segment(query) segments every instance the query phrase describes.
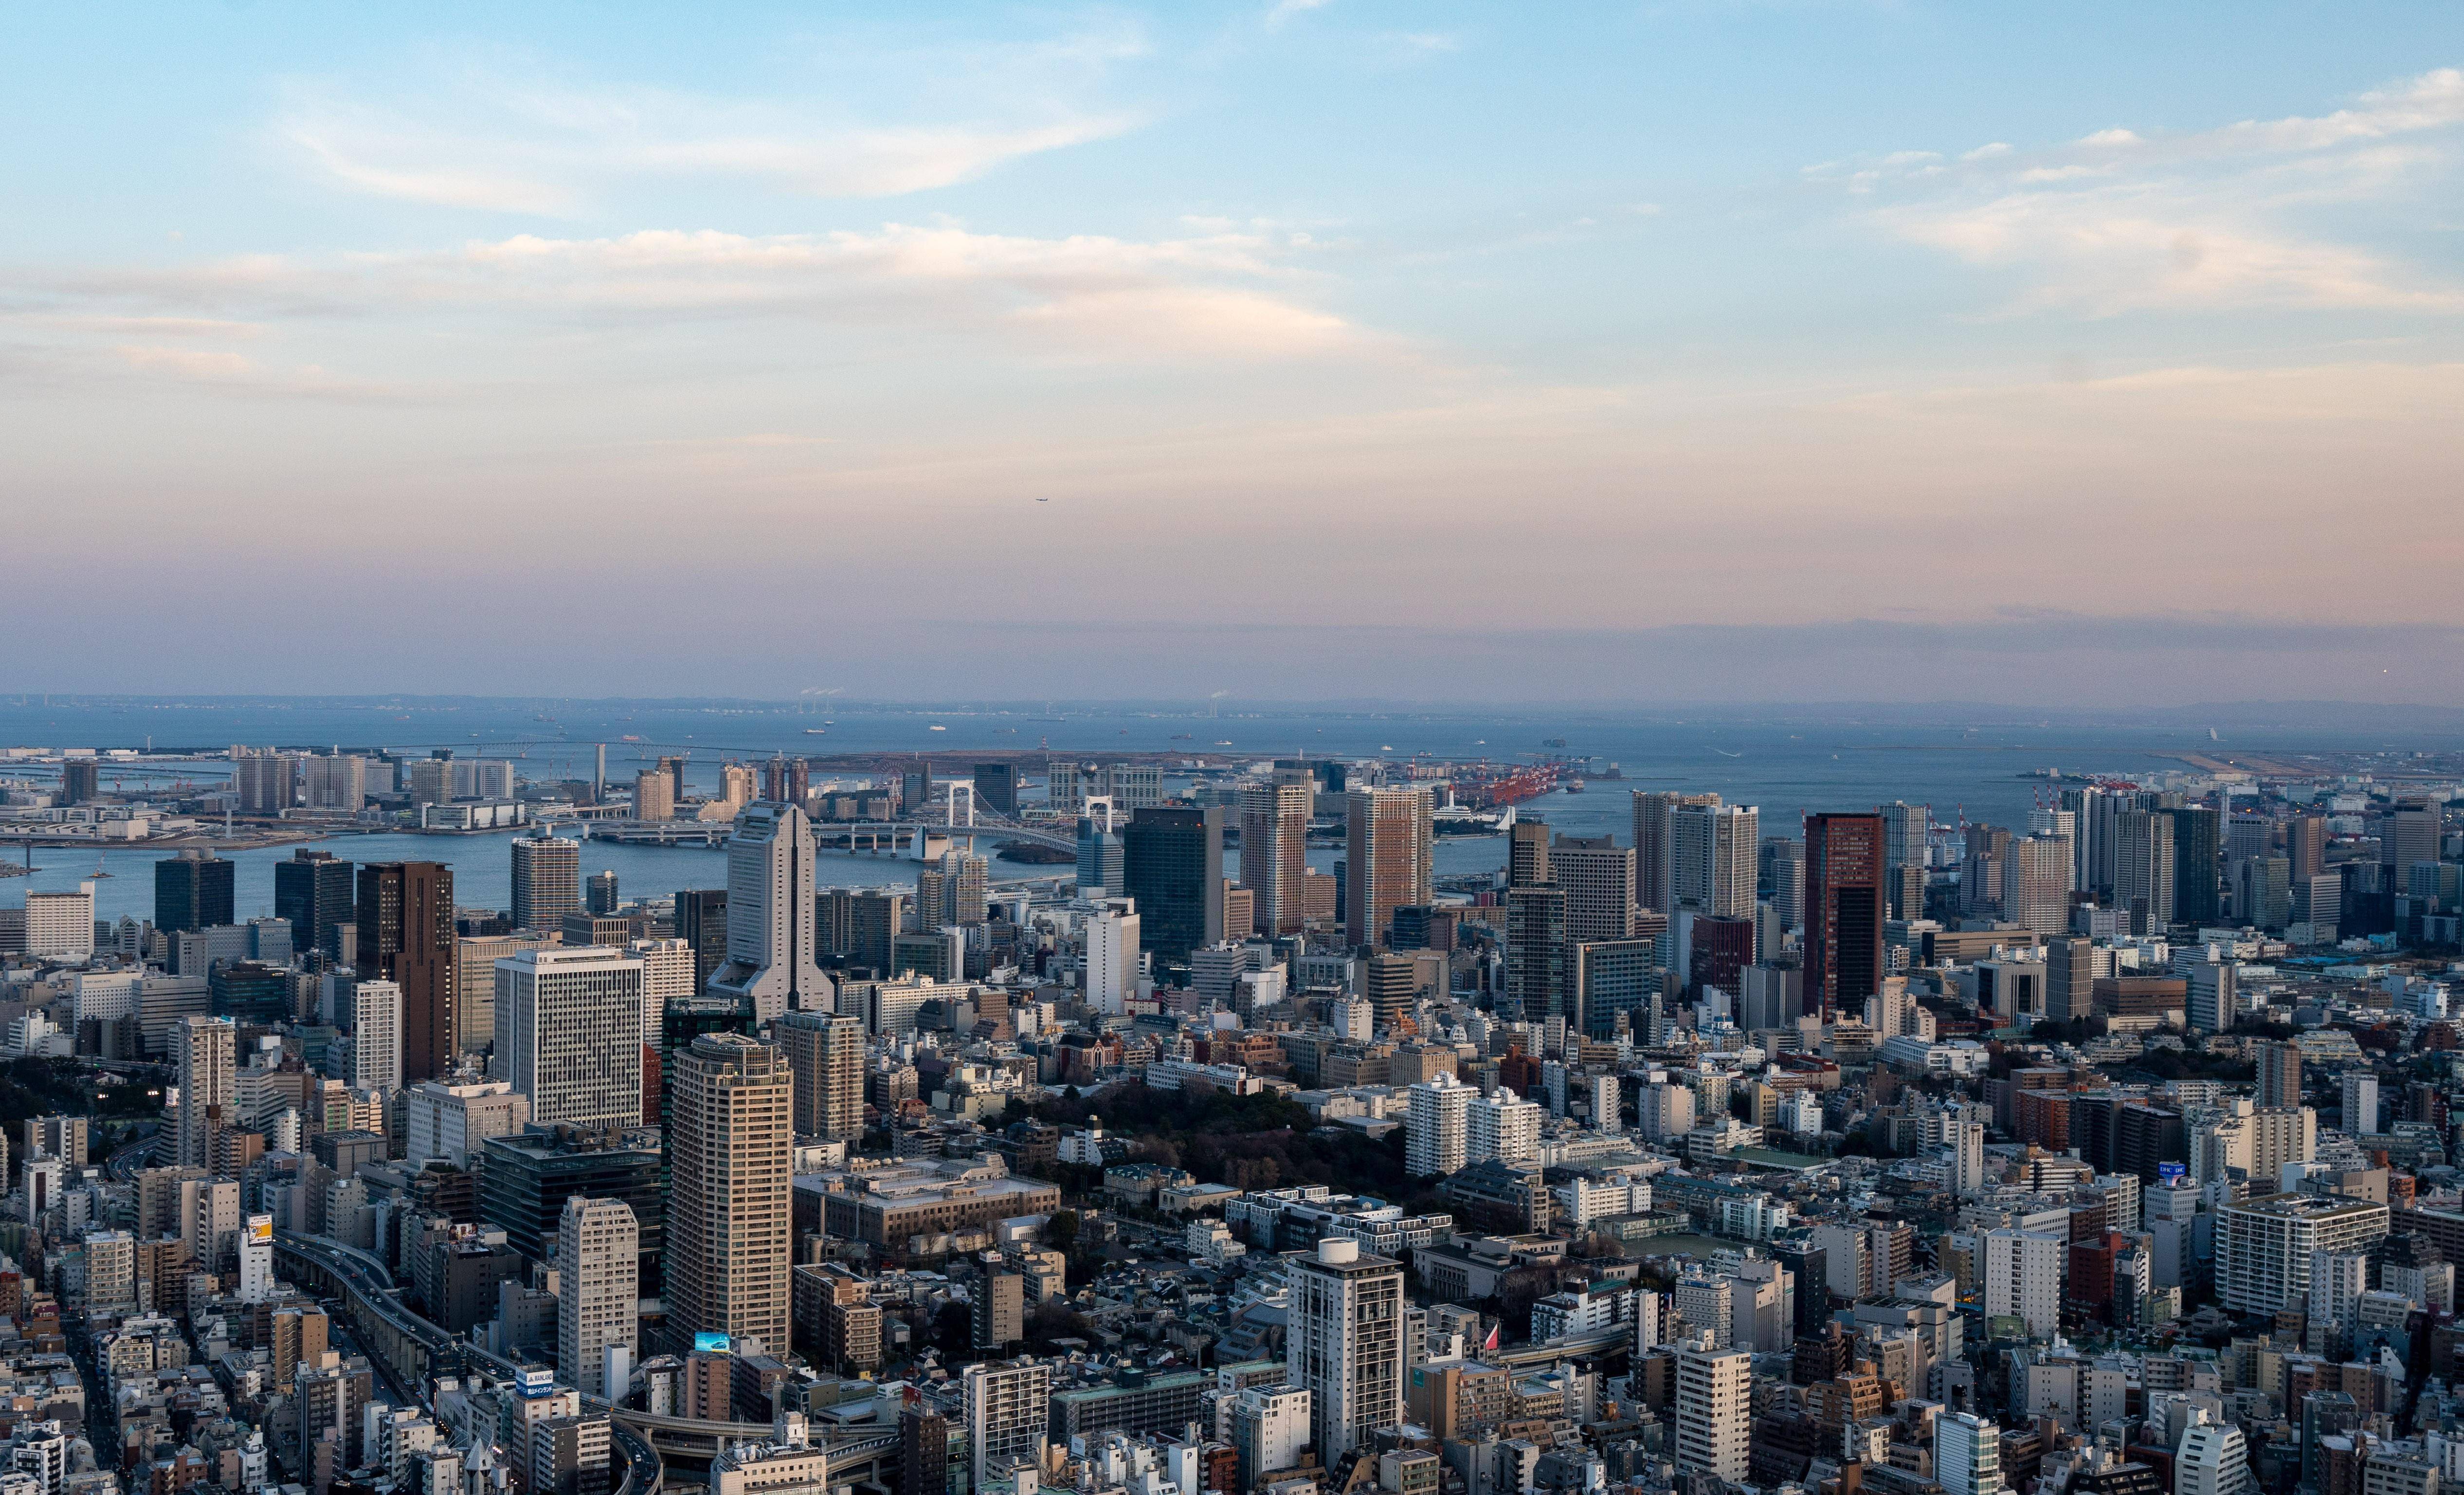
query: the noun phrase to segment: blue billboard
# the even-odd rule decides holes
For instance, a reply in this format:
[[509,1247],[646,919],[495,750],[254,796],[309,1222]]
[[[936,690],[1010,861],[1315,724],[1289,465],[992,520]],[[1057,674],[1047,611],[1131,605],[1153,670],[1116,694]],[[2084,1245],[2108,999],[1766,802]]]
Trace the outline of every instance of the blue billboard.
[[2180,1182],[2187,1176],[2187,1164],[2180,1162],[2160,1162],[2157,1166],[2160,1185],[2170,1186]]
[[727,1353],[731,1352],[731,1337],[724,1332],[698,1332],[693,1336],[693,1353]]

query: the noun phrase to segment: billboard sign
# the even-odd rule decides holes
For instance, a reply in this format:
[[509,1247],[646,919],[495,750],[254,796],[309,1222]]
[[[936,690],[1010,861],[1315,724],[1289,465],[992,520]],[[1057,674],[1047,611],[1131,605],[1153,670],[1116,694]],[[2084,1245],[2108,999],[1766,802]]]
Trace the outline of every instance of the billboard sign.
[[694,1353],[730,1353],[732,1344],[730,1336],[722,1332],[695,1332],[693,1349]]
[[2166,1186],[2173,1186],[2183,1181],[2187,1176],[2187,1164],[2180,1162],[2160,1162],[2157,1166],[2159,1184]]
[[253,1243],[266,1243],[272,1242],[274,1235],[273,1219],[271,1215],[251,1215],[247,1220],[249,1241]]

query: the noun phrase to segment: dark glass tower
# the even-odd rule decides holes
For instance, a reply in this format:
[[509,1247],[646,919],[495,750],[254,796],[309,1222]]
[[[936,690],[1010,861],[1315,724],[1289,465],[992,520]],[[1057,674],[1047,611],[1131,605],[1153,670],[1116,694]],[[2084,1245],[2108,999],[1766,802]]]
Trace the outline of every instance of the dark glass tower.
[[357,923],[353,864],[321,850],[298,849],[289,861],[275,864],[275,914],[291,922],[296,952],[319,951],[330,956],[339,956],[341,928]]
[[192,849],[155,863],[155,926],[166,934],[235,923],[235,863]]
[[1122,834],[1123,893],[1133,899],[1141,920],[1141,948],[1162,962],[1186,963],[1192,950],[1209,947],[1224,939],[1222,901],[1223,840],[1221,810],[1217,806],[1152,806],[1135,809]]

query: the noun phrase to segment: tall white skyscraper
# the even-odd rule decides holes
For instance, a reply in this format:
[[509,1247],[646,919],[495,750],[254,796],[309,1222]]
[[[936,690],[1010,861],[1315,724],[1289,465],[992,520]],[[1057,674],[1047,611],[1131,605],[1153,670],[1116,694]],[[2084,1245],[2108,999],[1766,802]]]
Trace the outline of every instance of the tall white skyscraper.
[[2058,1327],[2067,1240],[2055,1235],[2004,1228],[1987,1232],[1984,1237],[1985,1310],[1988,1317],[2015,1316],[2025,1320],[2031,1335],[2051,1336]]
[[1712,805],[1678,805],[1670,814],[1670,867],[1672,890],[1677,905],[1720,917],[1751,917],[1757,887],[1758,811],[1754,806]]
[[213,1128],[227,1124],[235,1090],[235,1027],[229,1019],[189,1016],[182,1018],[174,1030],[174,1053],[180,1095],[180,1111],[174,1161],[179,1166],[204,1167],[209,1165]]
[[1680,1347],[1677,1358],[1675,1464],[1681,1472],[1706,1472],[1732,1485],[1747,1483],[1750,1456],[1751,1351],[1717,1348],[1713,1332],[1701,1330]]
[[749,1000],[756,1021],[767,1022],[787,1010],[833,1011],[834,988],[818,965],[813,838],[810,824],[802,808],[775,802],[757,802],[737,813],[728,844],[728,956],[708,982],[712,993]]
[[1451,1176],[1467,1165],[1467,1120],[1470,1104],[1480,1098],[1476,1088],[1463,1085],[1451,1073],[1441,1073],[1431,1080],[1407,1087],[1406,1141],[1406,1171],[1418,1177]]
[[28,892],[25,902],[26,926],[25,951],[30,956],[64,960],[78,960],[90,957],[95,951],[94,883],[84,882],[74,891]]
[[1238,870],[1240,886],[1251,891],[1255,930],[1269,935],[1301,932],[1305,918],[1306,839],[1312,794],[1305,782],[1275,782],[1243,788],[1240,805],[1241,846]]
[[402,991],[397,982],[363,979],[354,986],[350,1069],[354,1088],[391,1090],[402,1088]]
[[1955,1193],[1964,1198],[1981,1192],[1985,1186],[1984,1145],[1987,1128],[1982,1122],[1953,1117],[1944,1123],[1945,1140],[1950,1154],[1952,1186]]
[[1620,1083],[1615,1073],[1602,1073],[1591,1077],[1588,1084],[1593,1124],[1595,1129],[1604,1132],[1617,1132],[1622,1130]]
[[1934,1458],[1936,1479],[1947,1495],[1991,1495],[2003,1487],[1999,1461],[1999,1427],[1991,1418],[1947,1411],[1936,1418]]
[[1495,1158],[1509,1162],[1528,1162],[1537,1157],[1539,1137],[1546,1113],[1544,1107],[1516,1098],[1511,1090],[1502,1087],[1491,1095],[1474,1098],[1467,1110],[1466,1157],[1472,1164]]
[[1086,923],[1086,1002],[1100,1013],[1118,1015],[1126,1012],[1126,1002],[1136,995],[1141,922],[1132,899],[1114,897],[1106,899],[1100,911],[1088,916]]
[[621,1399],[626,1388],[605,1384],[608,1348],[622,1348],[627,1365],[639,1352],[638,1222],[631,1208],[619,1198],[590,1198],[578,1195],[567,1198],[558,1234],[560,1364],[567,1378],[585,1395]]
[[1362,1252],[1356,1239],[1329,1237],[1319,1242],[1315,1256],[1295,1259],[1289,1274],[1287,1382],[1311,1393],[1312,1442],[1327,1464],[1367,1442],[1375,1430],[1397,1425],[1402,1420],[1405,1308],[1400,1263]]
[[780,1050],[737,1033],[702,1034],[678,1054],[668,1081],[672,1092],[672,1124],[667,1144],[671,1171],[664,1282],[671,1323],[682,1331],[759,1336],[767,1344],[787,1344],[790,1319],[791,1179],[793,1135],[793,1071]]
[[2379,1125],[2379,1084],[2375,1074],[2364,1071],[2347,1071],[2341,1076],[2342,1132],[2354,1135],[2378,1132]]
[[612,949],[551,947],[524,952],[497,962],[496,1057],[500,1076],[530,1100],[532,1123],[638,1123],[642,1115],[642,962]]

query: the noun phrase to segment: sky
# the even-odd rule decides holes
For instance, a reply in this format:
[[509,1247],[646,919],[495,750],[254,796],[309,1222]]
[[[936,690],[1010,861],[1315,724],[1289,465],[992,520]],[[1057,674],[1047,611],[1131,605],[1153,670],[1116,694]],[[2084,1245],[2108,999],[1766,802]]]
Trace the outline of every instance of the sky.
[[2462,696],[2464,315],[2464,7],[1698,1],[1539,7],[1282,0],[1169,6],[324,7],[234,3],[18,10],[0,75],[0,690],[759,695],[1362,698],[1520,702],[2328,699],[2451,703]]

